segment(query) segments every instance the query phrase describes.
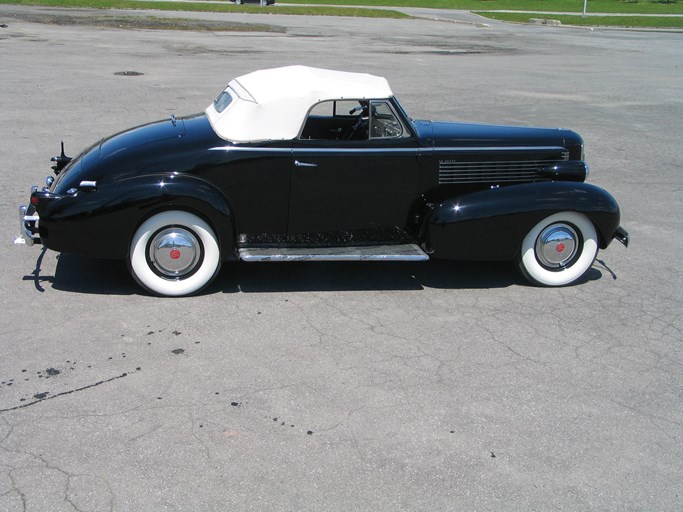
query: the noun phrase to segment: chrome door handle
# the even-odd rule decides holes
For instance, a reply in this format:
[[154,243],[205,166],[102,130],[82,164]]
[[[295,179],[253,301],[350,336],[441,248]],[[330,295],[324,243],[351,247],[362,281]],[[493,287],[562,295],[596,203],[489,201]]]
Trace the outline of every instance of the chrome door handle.
[[298,167],[310,167],[310,168],[319,166],[315,163],[304,162],[298,161],[300,160],[295,160],[294,164]]

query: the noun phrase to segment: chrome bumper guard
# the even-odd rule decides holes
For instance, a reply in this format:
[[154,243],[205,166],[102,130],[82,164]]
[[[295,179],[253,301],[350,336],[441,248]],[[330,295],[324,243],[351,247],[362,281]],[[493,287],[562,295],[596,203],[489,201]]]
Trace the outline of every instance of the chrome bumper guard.
[[626,247],[628,247],[629,243],[629,235],[627,231],[623,228],[620,225],[616,231],[613,237],[615,239],[621,243]]
[[22,205],[19,208],[19,214],[20,232],[19,236],[15,238],[14,243],[16,245],[26,245],[31,246],[36,243],[40,244],[41,242],[38,228],[39,216],[35,211],[35,207]]

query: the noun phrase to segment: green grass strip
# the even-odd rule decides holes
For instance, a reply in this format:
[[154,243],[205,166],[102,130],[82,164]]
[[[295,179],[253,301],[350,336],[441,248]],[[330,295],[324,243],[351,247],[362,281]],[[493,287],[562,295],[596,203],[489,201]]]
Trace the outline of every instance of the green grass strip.
[[528,23],[530,18],[559,20],[564,25],[595,27],[605,26],[610,27],[655,28],[683,28],[683,17],[636,16],[590,16],[584,17],[577,15],[552,15],[529,12],[525,13],[511,13],[485,12],[481,11],[476,13],[478,14],[493,19],[504,21],[524,23]]
[[[286,3],[343,5],[361,5],[373,7],[412,7],[450,9],[477,11],[508,10],[538,12],[572,12],[581,13],[583,9],[583,0],[286,0]],[[683,14],[683,0],[608,0],[588,0],[588,11],[596,13],[656,14]]]
[[277,6],[262,7],[258,5],[236,5],[227,2],[223,4],[195,2],[167,2],[145,1],[115,0],[0,0],[1,4],[73,8],[120,9],[144,9],[166,11],[219,12],[228,13],[280,14],[293,15],[366,17],[373,18],[389,18],[396,19],[411,17],[407,15],[393,10],[344,7],[314,6]]

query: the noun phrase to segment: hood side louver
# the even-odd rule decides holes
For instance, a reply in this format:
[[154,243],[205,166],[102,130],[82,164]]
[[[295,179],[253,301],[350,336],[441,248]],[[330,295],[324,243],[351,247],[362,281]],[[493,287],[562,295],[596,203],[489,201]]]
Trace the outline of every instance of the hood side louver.
[[[554,163],[558,162],[557,158],[549,159],[518,161],[483,161],[473,162],[453,160],[439,160],[439,184],[509,183],[549,181],[548,177],[543,175],[543,169]],[[569,157],[562,154],[562,161]]]

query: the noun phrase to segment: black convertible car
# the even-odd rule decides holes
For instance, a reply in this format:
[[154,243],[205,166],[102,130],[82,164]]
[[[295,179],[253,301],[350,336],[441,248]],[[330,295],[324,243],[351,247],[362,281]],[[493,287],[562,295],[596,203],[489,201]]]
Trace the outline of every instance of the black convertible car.
[[63,154],[53,158],[56,177],[49,176],[43,190],[34,187],[29,205],[20,207],[21,236],[17,242],[40,243],[53,250],[95,257],[126,259],[136,281],[155,295],[178,296],[196,293],[211,282],[224,261],[375,260],[515,260],[524,275],[535,285],[560,286],[574,282],[591,267],[599,248],[605,249],[614,238],[627,245],[629,235],[621,228],[618,204],[606,191],[584,182],[588,173],[581,136],[569,130],[494,126],[413,120],[404,112],[385,79],[370,75],[293,66],[254,72],[231,81],[204,113],[161,121],[134,128],[98,142],[73,159]]

